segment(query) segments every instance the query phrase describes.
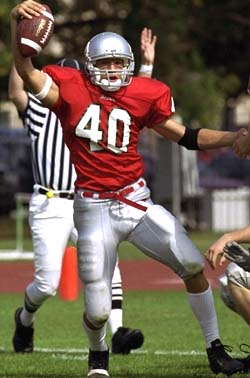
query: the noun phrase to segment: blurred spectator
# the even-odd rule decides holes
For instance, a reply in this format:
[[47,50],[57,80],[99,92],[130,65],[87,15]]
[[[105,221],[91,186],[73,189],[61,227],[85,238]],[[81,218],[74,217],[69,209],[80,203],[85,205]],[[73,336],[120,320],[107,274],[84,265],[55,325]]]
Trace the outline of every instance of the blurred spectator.
[[228,149],[225,148],[220,150],[214,151],[198,151],[198,163],[200,182],[200,187],[219,188],[224,188],[244,186],[250,186],[250,161],[246,159],[240,159],[235,153]]

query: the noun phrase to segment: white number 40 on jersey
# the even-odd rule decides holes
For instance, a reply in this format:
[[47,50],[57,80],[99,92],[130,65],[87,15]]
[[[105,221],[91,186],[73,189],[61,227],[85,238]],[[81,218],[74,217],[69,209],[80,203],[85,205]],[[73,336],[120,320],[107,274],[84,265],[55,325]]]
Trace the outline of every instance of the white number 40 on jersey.
[[[131,131],[130,128],[131,122],[131,118],[127,111],[119,108],[114,108],[110,113],[108,117],[107,124],[107,148],[113,152],[119,154],[117,153],[127,152],[127,147],[129,143],[130,135]],[[91,104],[81,119],[77,126],[75,130],[76,135],[80,137],[90,139],[90,147],[91,151],[95,151],[104,149],[98,144],[103,141],[103,131],[99,129],[99,127],[101,120],[101,105]],[[118,142],[118,121],[119,123],[119,127],[122,123],[123,131],[122,136],[122,140]]]

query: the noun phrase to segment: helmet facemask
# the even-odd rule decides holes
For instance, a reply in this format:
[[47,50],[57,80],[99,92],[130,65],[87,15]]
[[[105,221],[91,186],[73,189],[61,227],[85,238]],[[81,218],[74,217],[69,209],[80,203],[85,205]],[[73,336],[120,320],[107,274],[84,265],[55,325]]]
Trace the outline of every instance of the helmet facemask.
[[[85,69],[93,84],[100,86],[103,89],[107,91],[116,91],[122,87],[130,84],[134,70],[134,60],[132,51],[130,46],[124,38],[115,33],[106,32],[99,34],[91,39],[87,45],[85,51]],[[109,59],[109,58],[113,60],[118,59],[123,62],[121,69],[102,69],[97,66],[99,60],[105,59]],[[113,76],[119,76],[119,79],[114,80]]]

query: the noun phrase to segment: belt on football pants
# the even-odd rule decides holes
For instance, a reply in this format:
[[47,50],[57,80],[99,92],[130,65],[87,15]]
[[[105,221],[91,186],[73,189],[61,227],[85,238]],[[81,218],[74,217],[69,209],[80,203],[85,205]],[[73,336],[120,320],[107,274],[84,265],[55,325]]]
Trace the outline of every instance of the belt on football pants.
[[53,198],[51,197],[62,198],[72,200],[74,199],[74,192],[66,191],[55,191],[47,189],[40,187],[38,190],[39,193],[47,196],[47,198]]
[[85,198],[102,199],[114,199],[143,211],[147,211],[147,207],[140,204],[134,201],[128,199],[128,198],[125,197],[139,188],[144,186],[144,181],[142,180],[137,183],[127,187],[124,189],[119,191],[115,191],[105,192],[99,193],[90,191],[80,190],[80,196]]

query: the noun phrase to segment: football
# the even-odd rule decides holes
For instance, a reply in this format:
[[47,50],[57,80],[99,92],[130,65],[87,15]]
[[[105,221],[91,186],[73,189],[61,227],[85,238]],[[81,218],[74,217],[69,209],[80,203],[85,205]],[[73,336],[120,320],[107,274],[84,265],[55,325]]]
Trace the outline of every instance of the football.
[[31,57],[40,53],[47,45],[53,33],[54,27],[54,18],[52,14],[51,10],[48,5],[44,4],[42,5],[47,9],[42,12],[41,16],[35,17],[35,16],[31,19],[24,18],[20,20],[17,26],[17,34],[16,32],[17,39],[17,43],[22,56],[27,57]]

